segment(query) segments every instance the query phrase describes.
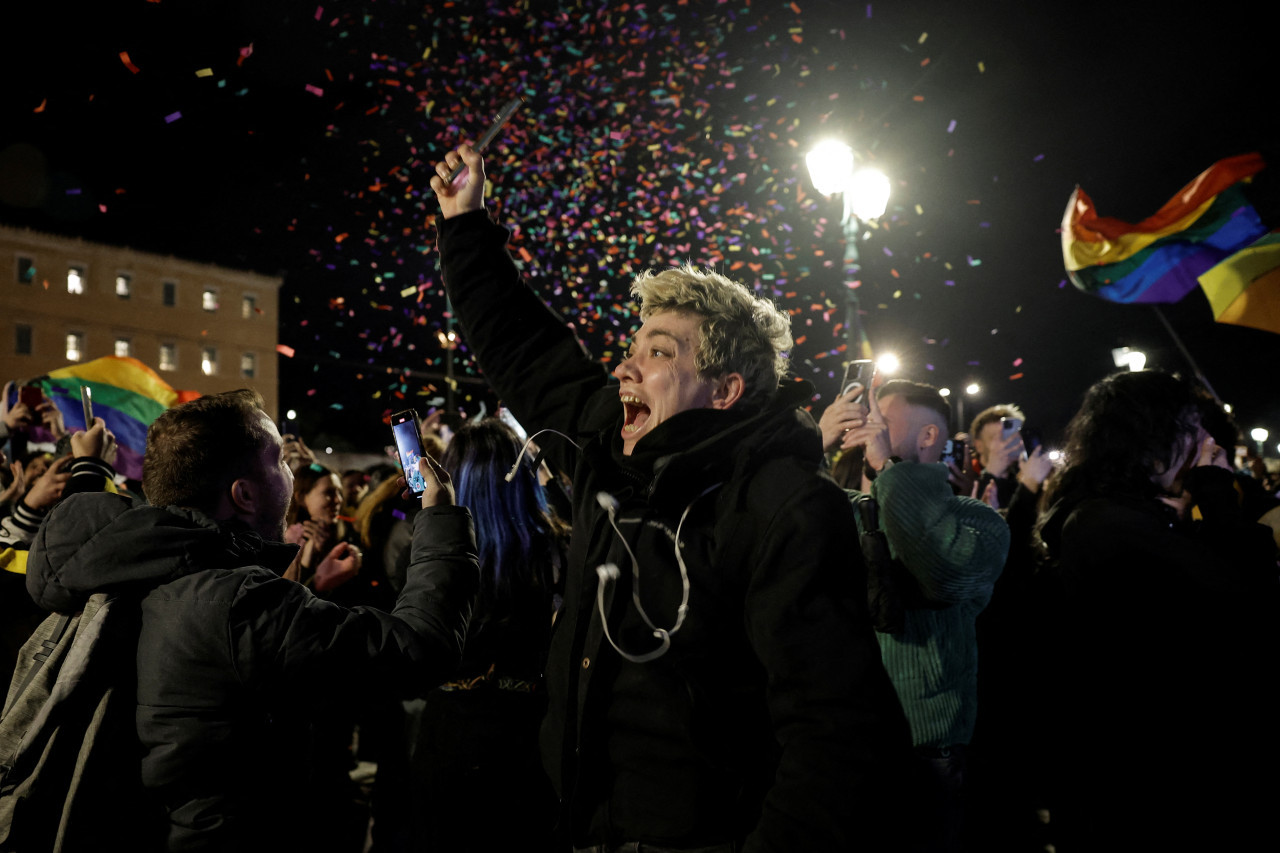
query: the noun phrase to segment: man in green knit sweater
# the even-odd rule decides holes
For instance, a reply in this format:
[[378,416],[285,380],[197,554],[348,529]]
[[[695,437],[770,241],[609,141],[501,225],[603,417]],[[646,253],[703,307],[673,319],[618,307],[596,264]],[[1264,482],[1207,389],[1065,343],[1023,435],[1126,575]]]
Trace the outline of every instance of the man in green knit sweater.
[[[875,500],[879,525],[895,565],[882,568],[891,574],[902,616],[892,633],[877,631],[883,661],[910,722],[915,751],[930,788],[922,850],[960,850],[961,797],[965,768],[965,749],[972,735],[977,713],[977,665],[976,618],[986,605],[1006,560],[1010,540],[1009,529],[1002,517],[984,502],[954,494],[940,459],[948,435],[949,405],[933,386],[893,379],[866,397],[863,413],[842,412],[846,419],[840,442],[845,449],[861,447],[865,457],[863,486]],[[850,491],[856,504],[865,492]],[[860,527],[869,517],[858,513]]]

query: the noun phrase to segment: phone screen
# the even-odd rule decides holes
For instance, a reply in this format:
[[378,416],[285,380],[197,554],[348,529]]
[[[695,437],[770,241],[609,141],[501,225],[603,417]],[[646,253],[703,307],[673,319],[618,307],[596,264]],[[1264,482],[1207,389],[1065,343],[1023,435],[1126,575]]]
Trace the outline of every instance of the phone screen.
[[425,489],[425,480],[417,465],[422,453],[422,449],[417,418],[410,412],[397,415],[392,417],[392,430],[407,486],[414,496],[421,496]]
[[92,395],[90,386],[82,384],[81,388],[82,406],[86,430],[92,427],[94,420],[92,402]]
[[1022,421],[1017,418],[1001,418],[1002,434],[1003,438],[1007,440],[1012,437],[1014,433],[1018,432],[1022,426]]

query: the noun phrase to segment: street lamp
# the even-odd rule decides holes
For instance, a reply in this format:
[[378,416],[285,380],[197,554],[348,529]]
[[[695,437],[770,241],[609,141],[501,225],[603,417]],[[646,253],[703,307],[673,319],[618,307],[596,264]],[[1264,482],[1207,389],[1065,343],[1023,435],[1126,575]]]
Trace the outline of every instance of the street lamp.
[[966,396],[975,396],[980,393],[981,389],[980,385],[976,382],[970,382],[965,385],[963,394],[957,394],[955,400],[957,417],[958,423],[956,432],[965,432],[967,429],[964,413],[964,402]]
[[[864,168],[855,170],[855,154],[847,144],[833,140],[826,140],[815,146],[806,156],[806,165],[815,189],[825,195],[841,194],[843,206],[841,222],[844,241],[844,268],[846,291],[846,349],[848,353],[858,351],[858,357],[871,357],[861,323],[856,289],[860,270],[859,232],[863,222],[878,219],[886,211],[890,190],[889,178],[877,170]],[[851,339],[849,330],[854,330],[856,334]]]
[[1258,446],[1258,454],[1260,458],[1265,456],[1264,444],[1269,436],[1269,431],[1263,427],[1258,427],[1251,430],[1251,436]]
[[1144,370],[1147,357],[1144,352],[1127,347],[1112,348],[1113,361],[1116,367],[1125,367],[1134,372]]

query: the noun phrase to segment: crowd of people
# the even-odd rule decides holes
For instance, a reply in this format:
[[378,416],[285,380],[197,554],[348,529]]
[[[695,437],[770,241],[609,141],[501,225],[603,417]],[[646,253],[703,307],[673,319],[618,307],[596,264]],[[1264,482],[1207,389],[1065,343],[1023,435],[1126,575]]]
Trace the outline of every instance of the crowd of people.
[[[462,146],[437,167],[440,261],[451,304],[493,390],[531,435],[526,440],[502,420],[436,412],[422,421],[421,498],[412,498],[395,463],[339,472],[323,465],[298,436],[281,436],[252,391],[213,395],[168,410],[150,427],[141,483],[114,475],[114,439],[102,421],[6,465],[0,533],[6,662],[12,668],[33,629],[48,611],[75,611],[94,591],[133,595],[141,603],[135,663],[140,824],[125,837],[138,849],[386,851],[959,851],[1242,849],[1267,835],[1274,750],[1264,728],[1274,668],[1280,505],[1276,481],[1235,454],[1240,436],[1225,407],[1195,382],[1156,370],[1103,376],[1086,394],[1055,459],[1017,405],[992,406],[956,431],[947,399],[928,383],[877,376],[816,407],[812,385],[787,378],[789,319],[771,303],[719,274],[687,266],[639,275],[631,286],[642,318],[626,356],[610,373],[524,283],[505,249],[509,233],[485,210],[483,159]],[[56,437],[66,433],[53,405],[5,409],[2,440],[41,423]]]

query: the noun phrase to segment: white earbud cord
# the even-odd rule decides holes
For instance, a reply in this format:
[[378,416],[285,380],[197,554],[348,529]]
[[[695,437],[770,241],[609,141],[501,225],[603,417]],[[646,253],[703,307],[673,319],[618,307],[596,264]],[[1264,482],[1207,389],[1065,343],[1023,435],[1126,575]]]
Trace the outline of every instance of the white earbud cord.
[[604,594],[607,581],[617,579],[620,570],[614,563],[608,563],[598,567],[597,604],[606,638],[616,651],[626,659],[636,663],[644,663],[657,659],[669,650],[672,636],[681,629],[689,610],[690,584],[688,571],[681,550],[680,535],[684,522],[697,501],[723,484],[717,483],[704,490],[691,501],[682,514],[676,530],[674,550],[682,581],[682,600],[677,609],[677,619],[670,629],[658,628],[648,616],[641,603],[639,591],[640,577],[638,560],[616,523],[617,502],[612,496],[602,492],[596,497],[607,513],[610,524],[623,544],[632,563],[633,583],[632,598],[638,613],[657,639],[661,641],[659,648],[642,655],[632,655],[621,649],[611,636],[604,604]]
[[553,433],[562,437],[580,451],[582,448],[568,436],[554,429],[542,429],[529,436],[524,443],[519,454],[514,464],[504,478],[507,483],[512,481],[529,447],[538,436],[548,432]]

